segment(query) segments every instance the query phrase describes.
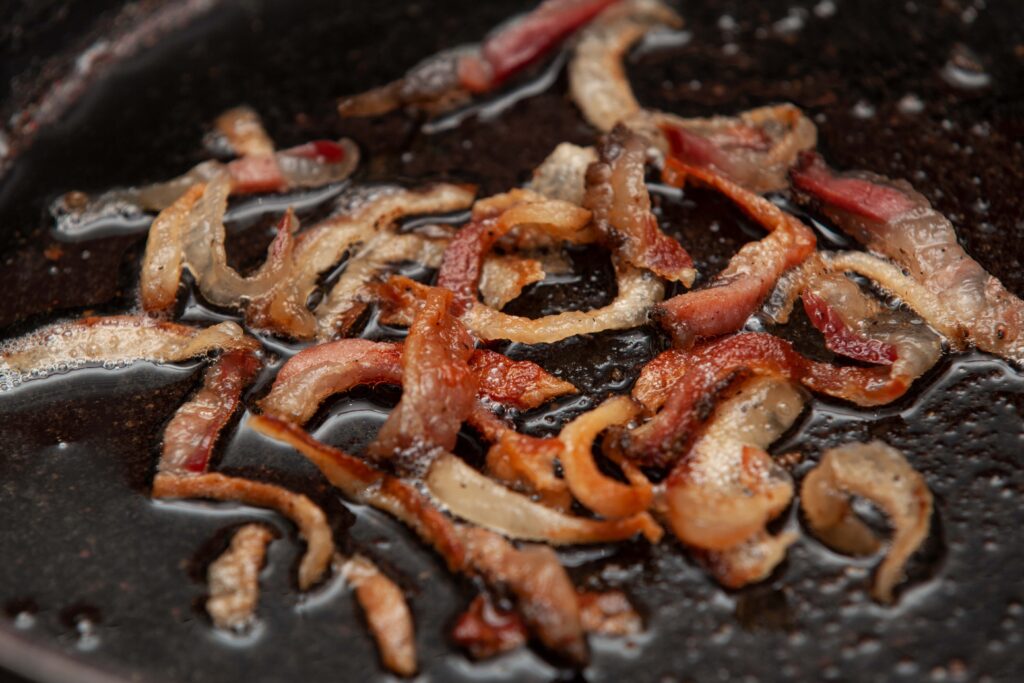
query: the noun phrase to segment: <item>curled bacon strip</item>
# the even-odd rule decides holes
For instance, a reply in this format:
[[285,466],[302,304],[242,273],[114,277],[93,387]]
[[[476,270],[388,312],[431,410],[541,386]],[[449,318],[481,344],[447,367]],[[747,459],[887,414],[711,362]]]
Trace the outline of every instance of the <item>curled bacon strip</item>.
[[702,168],[718,173],[733,183],[753,193],[762,193],[785,189],[788,184],[788,172],[801,152],[815,147],[817,138],[815,125],[797,108],[789,103],[748,110],[734,117],[714,117],[706,119],[682,119],[669,114],[657,113],[651,115],[652,121],[658,125],[667,142],[670,157],[688,166]]
[[233,322],[223,322],[205,329],[158,321],[142,316],[88,317],[69,322],[53,324],[5,344],[0,355],[0,386],[16,385],[22,381],[77,368],[89,363],[125,364],[138,360],[148,360],[156,362],[174,362],[205,355],[216,350],[236,350],[255,351],[259,344]]
[[564,427],[559,436],[564,448],[561,459],[566,481],[575,498],[591,510],[610,518],[622,518],[642,513],[649,507],[653,499],[653,489],[642,472],[626,461],[619,463],[630,484],[623,484],[602,474],[593,459],[592,448],[593,441],[602,431],[610,426],[623,424],[636,417],[640,407],[628,398],[619,396],[608,399],[595,409],[578,417]]
[[306,590],[320,580],[329,566],[334,550],[332,534],[323,511],[306,496],[288,491],[275,485],[214,473],[204,473],[183,475],[161,472],[154,478],[152,496],[158,499],[174,499],[203,498],[221,501],[232,501],[275,510],[295,523],[308,546],[299,567],[298,580],[301,589]]
[[770,233],[762,240],[744,245],[731,259],[728,266],[711,281],[707,287],[678,295],[658,305],[655,310],[661,324],[672,333],[677,345],[688,348],[697,339],[722,335],[737,331],[762,303],[785,271],[799,264],[814,251],[816,243],[813,233],[796,218],[784,212],[770,202],[750,192],[712,171],[682,164],[674,159],[668,159],[665,171],[666,181],[681,187],[689,177],[723,193]]
[[680,243],[662,232],[651,209],[650,198],[644,180],[648,141],[620,124],[602,138],[598,148],[599,160],[589,167],[586,174],[586,194],[584,204],[592,213],[594,224],[603,242],[635,267],[645,268],[670,281],[680,281],[690,287],[696,275],[691,258]]
[[794,351],[790,343],[768,334],[742,333],[696,347],[693,351],[668,350],[651,362],[656,368],[651,372],[643,371],[633,391],[649,409],[663,404],[661,411],[646,423],[622,436],[619,446],[632,460],[646,464],[668,465],[687,451],[701,423],[710,397],[731,385],[737,378],[753,374],[797,381],[813,391],[844,399],[862,406],[873,406],[891,402],[905,393],[914,378],[894,373],[888,366],[867,367],[841,366],[811,361]]
[[1008,291],[960,246],[952,224],[906,184],[863,173],[842,175],[834,174],[819,156],[809,153],[802,156],[800,165],[792,173],[794,184],[803,196],[818,204],[833,221],[872,251],[887,256],[909,271],[910,277],[936,296],[951,317],[964,329],[972,343],[979,348],[1016,361],[1024,361],[1024,302]]
[[416,673],[417,667],[413,622],[411,613],[402,591],[394,582],[381,572],[373,562],[359,554],[344,563],[341,570],[345,578],[355,589],[356,598],[364,612],[370,630],[377,644],[382,662],[387,669],[401,676],[411,676]]
[[544,279],[545,273],[542,265],[539,261],[515,256],[493,256],[484,262],[479,283],[481,299],[486,306],[499,310],[507,303],[517,298],[526,286]]
[[801,393],[788,382],[770,378],[756,378],[743,385],[738,394],[718,407],[703,433],[683,460],[676,465],[665,484],[665,514],[678,538],[689,546],[699,550],[698,557],[720,584],[735,588],[764,579],[785,556],[785,549],[795,538],[795,534],[769,535],[766,524],[781,513],[792,499],[793,485],[789,474],[775,463],[764,450],[791,425],[802,411],[805,402]]
[[533,11],[500,27],[485,39],[484,43],[442,52],[427,59],[414,67],[401,79],[358,95],[341,99],[338,111],[344,116],[368,116],[381,114],[406,105],[415,105],[434,110],[444,110],[468,100],[469,93],[483,93],[495,89],[509,78],[540,59],[558,45],[570,34],[617,0],[545,0]]
[[207,370],[202,388],[192,399],[179,408],[165,429],[162,455],[157,469],[162,472],[182,474],[206,471],[219,435],[240,404],[242,390],[251,382],[261,365],[258,359],[249,351],[233,351],[224,354]]
[[872,554],[878,549],[879,543],[873,531],[857,518],[850,504],[850,495],[861,496],[879,505],[889,517],[894,528],[894,537],[888,553],[878,569],[872,589],[873,598],[884,603],[894,602],[893,589],[900,580],[907,560],[921,545],[929,533],[932,508],[932,496],[922,476],[914,470],[900,452],[880,441],[867,443],[851,443],[825,452],[820,462],[805,478],[801,487],[802,508],[814,533],[826,543],[841,552],[858,555]]
[[591,147],[582,147],[569,143],[561,143],[552,152],[534,171],[528,189],[550,198],[568,202],[579,206],[583,206],[586,190],[585,182],[587,168],[598,160],[596,151]]
[[274,538],[274,533],[262,524],[246,524],[237,530],[233,536],[229,548],[210,565],[206,573],[210,595],[206,602],[206,609],[216,627],[228,630],[241,631],[252,622],[259,597],[259,574],[265,560],[267,546]]
[[389,512],[412,529],[438,552],[452,570],[481,576],[492,585],[508,587],[517,598],[518,607],[532,630],[545,645],[578,665],[586,661],[586,651],[576,601],[566,599],[566,593],[574,595],[569,578],[549,548],[532,546],[517,550],[495,534],[486,530],[455,525],[413,487],[378,470],[365,462],[317,441],[300,429],[286,422],[265,416],[255,416],[248,423],[257,431],[269,437],[289,444],[314,463],[334,485],[352,500]]
[[218,116],[214,123],[215,136],[236,156],[240,157],[259,156],[270,156],[274,154],[275,146],[264,128],[261,120],[256,111],[246,105],[230,109]]
[[473,409],[478,382],[468,364],[475,343],[465,328],[450,312],[452,301],[452,292],[431,287],[409,329],[402,356],[402,396],[398,405],[393,409],[368,452],[376,458],[403,458],[424,456],[438,448],[449,451],[454,448],[457,434],[463,422]]
[[570,94],[588,122],[600,130],[609,131],[619,122],[630,122],[642,113],[641,107],[634,95],[625,73],[623,58],[631,45],[654,27],[679,27],[682,23],[680,17],[659,0],[626,0],[616,6],[607,10],[582,31],[568,68]]

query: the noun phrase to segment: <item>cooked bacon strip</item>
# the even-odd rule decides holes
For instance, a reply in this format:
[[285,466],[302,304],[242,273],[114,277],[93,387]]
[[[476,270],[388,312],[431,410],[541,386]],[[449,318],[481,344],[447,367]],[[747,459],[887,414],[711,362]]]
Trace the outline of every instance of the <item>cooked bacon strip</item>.
[[483,43],[445,51],[428,58],[415,66],[401,79],[352,97],[343,98],[338,105],[341,116],[369,116],[381,114],[406,105],[420,106],[435,111],[448,109],[467,100],[470,93],[483,93],[495,89],[509,78],[537,61],[556,47],[570,34],[617,0],[545,0],[537,8],[517,19],[503,25],[485,39]]
[[368,450],[373,457],[383,459],[427,456],[437,448],[449,451],[454,448],[458,431],[475,404],[477,381],[468,364],[475,342],[461,323],[451,315],[452,293],[440,288],[431,288],[409,329],[402,356],[402,396]]
[[70,193],[59,200],[58,205],[78,222],[86,222],[94,218],[129,210],[144,211],[161,211],[171,205],[193,186],[212,182],[216,178],[224,176],[231,194],[238,195],[265,192],[284,192],[343,181],[355,170],[359,160],[359,151],[354,143],[346,139],[336,141],[318,140],[268,155],[261,154],[245,156],[226,163],[210,160],[201,163],[177,178],[141,187],[112,190],[85,202],[70,200]]
[[241,631],[252,623],[259,596],[259,574],[265,561],[267,547],[274,538],[274,533],[263,524],[245,524],[234,533],[229,548],[210,565],[207,571],[207,579],[210,594],[206,602],[206,609],[216,627],[227,630]]
[[568,511],[572,503],[572,497],[565,480],[555,475],[556,460],[562,453],[562,443],[556,438],[539,438],[520,433],[492,412],[479,401],[468,421],[491,445],[486,456],[487,471],[492,476],[515,487],[535,494],[547,506],[556,510]]
[[915,378],[901,375],[888,366],[867,367],[839,366],[811,361],[794,351],[790,343],[768,334],[742,333],[702,345],[689,352],[674,349],[664,352],[656,362],[653,383],[643,371],[633,391],[649,406],[663,404],[661,411],[646,423],[622,436],[618,447],[633,460],[643,464],[669,465],[687,451],[704,417],[702,413],[713,396],[741,377],[753,374],[797,381],[813,391],[844,399],[862,406],[882,405],[902,396]]
[[232,501],[275,510],[295,523],[307,546],[299,568],[298,581],[300,589],[306,590],[319,581],[327,570],[334,552],[334,546],[332,534],[323,511],[306,496],[292,492],[275,485],[214,473],[180,475],[158,471],[153,482],[152,497],[159,499],[177,499],[200,498],[222,501]]
[[188,229],[192,209],[205,191],[205,184],[197,184],[187,190],[156,217],[150,227],[140,278],[140,297],[143,308],[149,312],[169,312],[175,305],[184,262],[184,235]]
[[565,570],[552,549],[543,545],[527,545],[517,549],[499,536],[483,529],[462,526],[460,533],[466,548],[467,562],[490,584],[505,588],[515,596],[518,608],[531,630],[544,645],[564,657],[573,665],[580,666],[586,663],[588,656],[576,592]]
[[794,217],[784,212],[770,202],[746,190],[713,171],[682,164],[669,158],[665,171],[666,182],[681,187],[689,177],[721,192],[731,199],[749,216],[770,233],[759,241],[746,244],[731,259],[728,266],[704,288],[678,295],[658,305],[655,310],[661,324],[672,333],[677,345],[686,348],[699,339],[727,334],[739,330],[770,293],[781,275],[788,269],[797,265],[813,253],[816,243],[813,232]]
[[724,587],[735,589],[766,579],[771,573],[785,558],[789,547],[797,540],[798,536],[795,532],[784,532],[773,536],[763,531],[757,533],[745,542],[723,551],[706,551],[697,553],[698,559],[704,568]]
[[872,251],[891,258],[908,271],[911,277],[934,294],[967,333],[971,342],[979,348],[1016,361],[1024,361],[1024,302],[1008,291],[960,246],[953,225],[907,184],[864,173],[837,175],[827,167],[820,156],[808,153],[802,156],[800,166],[793,171],[793,181],[802,196],[819,205],[829,218]]
[[628,122],[641,114],[642,110],[634,95],[623,66],[623,58],[631,46],[650,30],[658,27],[675,28],[682,25],[680,17],[660,0],[626,0],[604,12],[582,31],[568,68],[570,94],[586,120],[601,131],[610,131],[617,123]]
[[610,398],[593,410],[583,414],[566,425],[558,436],[564,447],[561,457],[565,478],[575,498],[588,508],[609,518],[623,518],[642,513],[649,507],[653,499],[653,489],[643,474],[628,461],[619,462],[630,484],[624,484],[608,477],[600,472],[593,458],[592,447],[594,439],[609,426],[624,424],[636,417],[640,407],[627,397],[620,396]]
[[214,123],[214,129],[234,155],[238,157],[261,156],[270,156],[274,154],[275,148],[274,144],[267,133],[258,114],[251,108],[247,106],[240,106],[231,109],[218,116]]
[[355,589],[356,598],[362,608],[371,632],[377,644],[382,663],[390,671],[398,675],[407,677],[415,674],[417,669],[414,630],[412,616],[402,590],[390,579],[380,571],[372,561],[360,555],[356,555],[344,563],[341,571],[346,579]]
[[578,391],[571,383],[559,379],[546,371],[538,365],[529,361],[515,361],[502,354],[484,349],[477,349],[469,359],[469,366],[476,375],[479,383],[479,393],[500,404],[525,410],[537,407],[553,398]]
[[300,429],[286,422],[265,416],[255,416],[248,422],[258,433],[289,444],[314,463],[330,481],[350,499],[388,512],[407,525],[435,549],[453,571],[482,576],[490,584],[508,587],[516,597],[519,608],[531,629],[545,645],[576,663],[586,662],[586,648],[579,622],[578,605],[565,599],[566,592],[572,590],[571,582],[550,548],[531,546],[518,551],[492,532],[455,525],[413,487],[378,470],[365,462],[317,441]]
[[816,146],[817,137],[815,125],[797,108],[789,103],[751,109],[734,117],[714,117],[706,119],[682,119],[669,114],[657,113],[651,115],[652,121],[658,125],[668,144],[669,155],[684,165],[701,168],[719,174],[740,187],[757,194],[785,189],[788,185],[788,171],[796,162],[799,154]]
[[477,660],[484,660],[525,645],[528,637],[527,627],[522,618],[516,611],[498,608],[488,596],[481,594],[476,597],[458,618],[452,632],[452,638],[458,646],[469,651],[470,656]]
[[474,208],[472,221],[461,229],[450,242],[445,252],[438,276],[437,285],[455,292],[460,313],[477,301],[477,293],[485,257],[496,241],[520,225],[536,226],[562,239],[588,240],[586,229],[591,217],[590,212],[570,203],[547,198],[527,190],[514,190],[508,193],[477,202]]
[[872,554],[878,549],[879,543],[873,531],[857,518],[850,504],[850,495],[861,496],[879,505],[890,518],[894,531],[891,547],[878,569],[872,589],[873,598],[885,604],[894,601],[893,588],[902,579],[905,563],[928,537],[932,507],[932,496],[923,477],[913,469],[901,453],[879,440],[868,443],[851,443],[826,451],[818,465],[805,477],[801,487],[801,502],[803,510],[814,533],[826,543],[841,552],[858,555]]
[[481,298],[484,304],[497,310],[518,297],[526,286],[544,279],[545,273],[540,261],[513,256],[493,256],[484,262],[479,283]]
[[700,438],[674,468],[665,484],[666,516],[674,533],[686,545],[703,550],[724,553],[717,558],[720,565],[732,549],[765,534],[766,525],[789,505],[793,494],[793,484],[788,472],[775,463],[764,450],[793,424],[804,408],[804,397],[789,381],[769,378],[755,378],[743,385],[736,396],[718,406]]
[[164,430],[162,455],[158,467],[159,471],[178,474],[204,472],[207,468],[219,435],[240,404],[242,391],[251,382],[262,363],[249,351],[231,351],[223,355],[206,371],[203,387],[192,399],[179,408]]
[[158,321],[144,316],[89,317],[48,326],[5,344],[0,355],[0,378],[3,384],[15,384],[56,372],[71,370],[92,363],[124,364],[139,360],[158,362],[174,362],[204,355],[216,350],[257,350],[258,343],[233,322],[225,322],[206,328],[196,328],[178,324]]
[[599,159],[593,147],[582,147],[569,143],[560,143],[546,159],[534,171],[528,189],[547,197],[582,206],[586,192],[586,172],[588,167]]
[[645,184],[645,170],[648,141],[620,124],[602,138],[598,146],[599,160],[590,166],[586,173],[586,192],[584,206],[591,211],[595,226],[605,244],[634,266],[648,269],[666,280],[683,282],[687,286],[691,286],[696,275],[691,257],[678,241],[662,232],[651,209],[650,197]]
[[425,479],[425,483],[432,496],[454,515],[474,524],[517,540],[543,541],[555,545],[605,543],[627,539],[642,533],[652,542],[659,541],[663,531],[646,512],[642,512],[612,520],[597,520],[568,515],[532,501],[524,495],[508,489],[472,468],[456,456],[446,453],[436,458]]

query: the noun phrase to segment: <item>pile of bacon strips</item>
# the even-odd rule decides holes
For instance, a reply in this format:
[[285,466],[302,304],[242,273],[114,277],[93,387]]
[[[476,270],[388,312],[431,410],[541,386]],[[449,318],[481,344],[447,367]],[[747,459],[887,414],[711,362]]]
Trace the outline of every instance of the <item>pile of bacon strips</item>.
[[[435,55],[393,83],[341,101],[341,116],[371,116],[405,106],[436,113],[471,102],[565,45],[572,99],[600,134],[594,147],[559,144],[523,188],[479,199],[467,185],[349,187],[331,216],[301,230],[291,210],[281,220],[263,266],[245,277],[226,265],[224,216],[230,196],[339,184],[358,166],[358,149],[350,140],[314,142],[277,152],[253,111],[235,108],[216,120],[216,135],[235,155],[231,162],[209,161],[168,182],[75,201],[81,213],[128,205],[155,212],[141,269],[140,314],[64,321],[8,343],[0,359],[8,385],[93,363],[209,361],[202,387],[166,424],[153,498],[234,501],[274,510],[294,522],[306,546],[296,580],[307,591],[338,572],[351,584],[386,668],[406,676],[417,670],[413,621],[403,592],[365,556],[341,557],[324,512],[307,497],[272,484],[219,474],[208,467],[217,442],[269,354],[234,321],[199,328],[171,322],[187,268],[205,301],[243,313],[247,327],[310,344],[282,365],[268,394],[250,401],[249,427],[310,459],[347,501],[380,509],[404,523],[481,593],[456,622],[453,638],[477,658],[533,642],[572,667],[587,664],[587,634],[625,635],[643,627],[625,594],[578,592],[551,547],[642,538],[657,544],[668,529],[719,584],[733,589],[766,578],[783,559],[797,534],[766,529],[794,500],[794,478],[765,451],[799,417],[811,392],[869,408],[896,400],[947,351],[977,349],[1024,362],[1024,305],[961,249],[951,223],[907,184],[863,172],[833,172],[815,151],[816,128],[795,106],[781,104],[726,117],[685,119],[639,106],[624,75],[623,56],[646,31],[678,27],[679,18],[658,0],[548,0],[475,45]],[[888,515],[893,532],[870,589],[876,601],[891,603],[908,559],[929,535],[933,496],[903,454],[879,441],[844,445],[823,453],[800,485],[801,518],[812,535],[842,554],[869,555],[883,542],[850,508],[853,495],[867,499]],[[614,396],[565,425],[556,438],[539,438],[515,431],[508,416],[577,390],[535,364],[487,350],[487,341],[549,344],[577,335],[637,327],[653,320],[672,334],[673,347],[647,363],[629,395]],[[766,231],[762,240],[744,245],[706,285],[664,300],[666,281],[692,287],[696,273],[685,245],[661,232],[644,182],[649,167],[676,188],[691,184],[722,194]],[[598,244],[610,253],[617,279],[617,297],[603,308],[526,319],[500,311],[527,286],[564,266],[563,244]],[[261,524],[247,524],[209,569],[208,611],[216,628],[245,629],[258,605],[258,577],[272,533]],[[326,399],[358,385],[401,385],[402,397],[365,453],[351,454],[315,440],[303,428]],[[776,335],[741,331],[750,317],[784,324],[798,298],[830,351],[857,362],[836,364],[809,360]],[[786,189],[865,247],[865,251],[818,251],[813,230],[760,195]],[[396,344],[349,337],[370,306],[386,324],[408,326],[406,341]],[[464,423],[490,444],[483,472],[451,453]],[[398,230],[400,217],[472,210],[467,224]],[[412,261],[438,271],[433,286],[392,275],[395,264]],[[317,299],[323,274],[345,262],[341,278]]]

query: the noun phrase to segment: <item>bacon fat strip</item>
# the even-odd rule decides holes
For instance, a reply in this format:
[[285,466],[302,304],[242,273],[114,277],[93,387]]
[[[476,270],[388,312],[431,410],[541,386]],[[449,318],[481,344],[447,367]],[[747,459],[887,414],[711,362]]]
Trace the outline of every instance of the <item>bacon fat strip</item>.
[[798,195],[820,207],[831,220],[873,252],[889,257],[908,271],[911,277],[934,294],[965,331],[973,344],[979,348],[1018,362],[1024,362],[1024,301],[1015,296],[964,251],[949,220],[933,208],[927,200],[904,183],[865,173],[835,174],[818,155],[809,153],[802,156],[800,165],[791,173]]
[[212,500],[237,502],[275,510],[295,523],[307,546],[299,567],[298,580],[300,589],[305,590],[317,583],[327,571],[334,553],[333,537],[325,515],[321,509],[306,496],[289,491],[279,486],[215,473],[186,474],[182,475],[163,472],[158,472],[154,479],[152,494],[156,499],[176,499],[203,498]]
[[229,547],[208,567],[207,574],[209,593],[206,603],[206,609],[217,628],[240,632],[252,623],[259,597],[259,574],[265,561],[267,547],[274,538],[274,533],[262,524],[245,524],[234,533]]
[[851,443],[826,451],[818,465],[805,477],[801,487],[801,505],[812,531],[826,543],[841,552],[858,555],[873,554],[879,546],[875,533],[857,517],[850,504],[850,495],[861,496],[877,504],[888,516],[895,530],[889,551],[878,568],[872,588],[872,596],[880,602],[891,603],[894,599],[893,589],[903,576],[905,564],[928,536],[933,504],[932,495],[923,477],[910,466],[903,454],[879,440],[868,443]]
[[360,555],[356,555],[342,564],[341,573],[354,588],[357,601],[362,609],[384,665],[390,671],[402,677],[414,676],[417,669],[417,662],[412,614],[401,588],[389,578],[370,560]]
[[739,330],[771,292],[780,276],[787,270],[799,264],[814,252],[816,242],[813,232],[796,219],[769,202],[712,171],[682,164],[674,159],[666,161],[665,178],[670,184],[681,186],[691,178],[722,193],[733,201],[749,216],[768,231],[768,235],[759,241],[746,244],[731,258],[728,266],[705,287],[678,295],[656,306],[655,314],[661,324],[672,333],[677,345],[686,348],[698,339],[718,336]]

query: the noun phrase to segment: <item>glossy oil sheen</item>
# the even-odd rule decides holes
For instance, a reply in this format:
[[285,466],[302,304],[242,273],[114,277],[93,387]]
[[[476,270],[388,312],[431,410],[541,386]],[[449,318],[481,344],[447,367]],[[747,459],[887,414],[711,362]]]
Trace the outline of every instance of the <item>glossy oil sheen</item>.
[[[291,525],[266,511],[203,503],[153,504],[147,495],[164,423],[200,380],[198,364],[164,368],[144,363],[120,371],[84,370],[27,384],[0,397],[0,628],[98,667],[146,681],[386,680],[351,596],[335,579],[307,596],[297,593],[294,576],[300,544]],[[802,452],[799,477],[827,447],[852,439],[882,438],[905,452],[936,494],[935,528],[893,608],[878,607],[865,594],[876,559],[856,560],[834,554],[805,534],[770,580],[734,593],[715,586],[673,541],[566,550],[560,554],[580,586],[626,589],[647,620],[647,632],[626,642],[594,638],[592,664],[581,676],[591,681],[794,680],[1015,680],[1024,666],[1024,547],[1018,535],[1024,523],[1024,381],[1015,369],[980,353],[945,359],[900,401],[871,412],[817,399],[773,452]],[[43,131],[0,186],[0,335],[7,338],[55,318],[131,308],[144,238],[133,234],[68,242],[51,235],[45,207],[60,192],[163,179],[201,160],[203,123],[228,106],[247,101],[260,111],[281,147],[319,136],[351,135],[365,154],[358,181],[455,179],[477,181],[488,194],[515,185],[561,140],[589,144],[593,135],[566,97],[564,75],[534,97],[486,107],[426,134],[417,119],[397,114],[376,120],[339,122],[331,114],[333,97],[385,81],[438,49],[474,39],[525,3],[282,3],[265,0],[221,8],[94,86],[64,123]],[[1024,240],[1022,12],[1011,3],[823,2],[686,3],[688,39],[658,40],[638,51],[628,71],[644,103],[689,115],[724,113],[779,100],[792,100],[815,117],[824,153],[839,167],[861,167],[910,180],[952,218],[969,251],[1018,295],[1024,294]],[[407,590],[425,680],[537,681],[573,678],[528,649],[477,665],[452,648],[446,633],[474,593],[406,530],[380,513],[344,503],[305,459],[248,431],[242,417],[225,438],[216,469],[284,484],[325,506],[341,549],[369,554]],[[495,344],[514,357],[535,360],[582,391],[516,418],[525,431],[545,435],[611,393],[627,391],[643,363],[668,345],[657,329],[644,328],[536,346]],[[232,528],[250,519],[266,520],[278,530],[261,583],[258,629],[237,639],[214,633],[201,608],[206,564],[225,547]],[[682,239],[707,277],[758,231],[712,193],[658,191],[655,202],[666,230]],[[599,250],[574,251],[575,275],[558,284],[533,286],[506,310],[541,316],[568,305],[599,306],[615,296],[609,263]],[[399,394],[383,389],[335,399],[313,421],[315,435],[356,452],[368,442]],[[229,258],[241,269],[258,263],[282,204],[246,203],[230,229]],[[806,352],[828,357],[800,318],[783,331]],[[192,293],[182,305],[183,318],[197,322],[224,319]],[[988,79],[964,73],[958,44],[970,47]],[[457,450],[473,462],[483,447],[468,433]],[[399,335],[369,320],[363,334],[373,339]],[[299,347],[268,338],[267,349],[284,358]],[[257,398],[273,376],[268,371],[251,391]],[[778,525],[800,528],[793,510]],[[305,213],[312,218],[325,208],[312,202]],[[820,223],[823,244],[837,237]]]

